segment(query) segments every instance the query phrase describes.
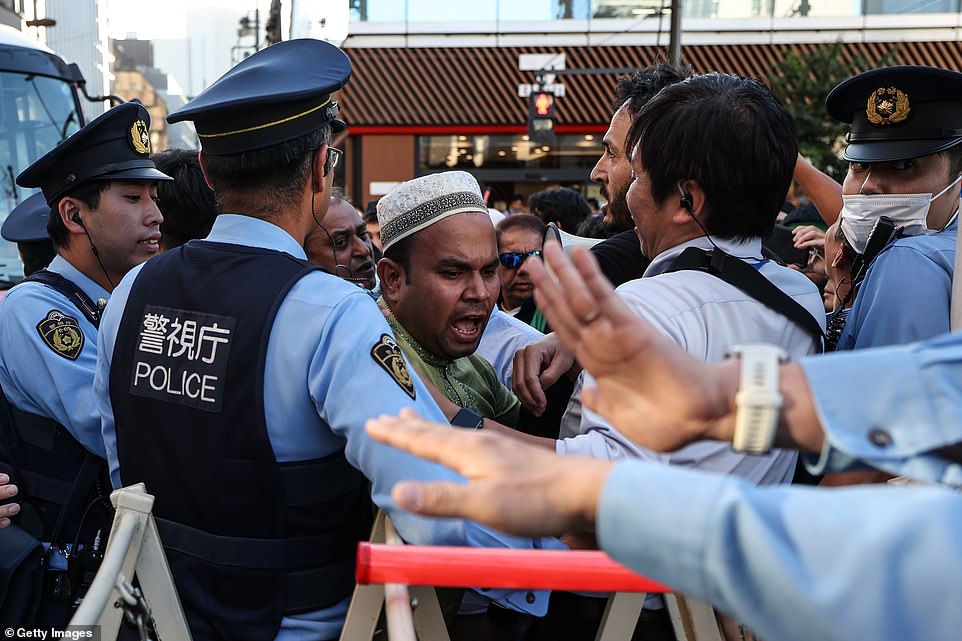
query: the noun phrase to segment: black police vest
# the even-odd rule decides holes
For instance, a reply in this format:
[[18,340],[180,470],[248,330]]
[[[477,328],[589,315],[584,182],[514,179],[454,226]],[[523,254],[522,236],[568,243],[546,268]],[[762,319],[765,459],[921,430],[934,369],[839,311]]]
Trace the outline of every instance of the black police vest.
[[[348,596],[352,589],[356,543],[367,536],[372,512],[365,478],[347,462],[342,451],[320,460],[278,464],[266,428],[263,383],[268,342],[276,312],[292,285],[315,268],[282,252],[198,241],[149,259],[135,280],[119,327],[110,374],[110,396],[115,418],[120,475],[124,484],[143,482],[156,499],[153,511],[194,639],[273,640],[283,615],[320,610]],[[292,385],[306,386],[306,381],[291,381]]]
[[[0,390],[0,471],[8,474],[20,487],[20,495],[15,499],[23,504],[18,525],[40,540],[52,542],[56,545],[77,542],[91,544],[100,529],[105,540],[111,517],[106,462],[83,447],[68,430],[52,419],[20,410],[9,403],[5,395]],[[61,275],[42,269],[24,280],[40,282],[64,295],[80,314],[84,315],[95,327],[99,327],[100,308],[75,284]],[[98,498],[97,505],[87,509]]]

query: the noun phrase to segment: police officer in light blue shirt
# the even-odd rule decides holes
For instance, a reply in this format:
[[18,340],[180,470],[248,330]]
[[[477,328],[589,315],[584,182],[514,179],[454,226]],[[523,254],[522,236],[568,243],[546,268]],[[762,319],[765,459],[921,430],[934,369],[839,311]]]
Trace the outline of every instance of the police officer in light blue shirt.
[[828,95],[825,106],[834,118],[851,124],[843,157],[850,165],[843,186],[843,206],[838,223],[851,244],[864,245],[876,221],[884,216],[893,222],[899,237],[877,255],[862,282],[838,342],[837,350],[901,344],[929,338],[949,331],[949,307],[958,223],[962,150],[962,73],[935,68],[903,66],[871,70],[842,82]]
[[[0,304],[0,381],[16,431],[5,420],[2,428],[17,446],[1,453],[2,471],[38,475],[23,485],[23,509],[18,524],[42,540],[53,543],[47,568],[65,569],[64,560],[53,550],[64,550],[73,540],[89,545],[109,528],[109,517],[95,497],[104,497],[105,481],[96,486],[104,469],[105,450],[100,433],[100,420],[92,390],[96,358],[97,329],[102,308],[112,289],[129,269],[158,252],[159,225],[162,218],[154,202],[158,180],[170,180],[150,161],[149,115],[141,104],[127,103],[111,109],[39,159],[16,178],[20,187],[41,188],[47,212],[37,211],[29,218],[33,226],[42,219],[58,254],[48,266],[11,290]],[[69,609],[83,588],[69,583],[61,572],[51,571],[46,579],[45,623],[65,625]],[[82,556],[79,551],[70,557],[75,561]],[[96,506],[83,518],[88,505]]]
[[[445,419],[419,380],[412,376],[381,312],[365,291],[306,262],[304,239],[326,216],[340,151],[330,146],[332,133],[345,128],[331,95],[346,83],[352,69],[346,55],[331,44],[314,40],[291,40],[249,56],[168,120],[193,120],[203,147],[200,158],[209,183],[215,189],[220,213],[209,236],[163,254],[131,272],[121,281],[103,318],[95,386],[113,485],[143,482],[156,498],[154,513],[194,639],[338,638],[351,592],[356,542],[366,537],[371,517],[370,498],[390,515],[408,542],[532,548],[559,542],[508,537],[460,520],[426,520],[395,510],[389,492],[399,478],[456,479],[449,471],[374,443],[363,430],[366,419],[411,405],[439,422]],[[546,610],[546,593],[491,591],[484,594],[509,608],[539,614]]]

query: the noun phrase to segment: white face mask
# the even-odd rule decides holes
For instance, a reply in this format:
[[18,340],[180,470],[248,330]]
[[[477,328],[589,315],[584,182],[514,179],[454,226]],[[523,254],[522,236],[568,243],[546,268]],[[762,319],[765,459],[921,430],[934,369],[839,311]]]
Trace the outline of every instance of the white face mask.
[[863,253],[869,237],[877,219],[884,216],[893,220],[897,227],[901,228],[903,235],[910,236],[934,232],[926,227],[926,219],[931,203],[943,195],[962,180],[962,174],[935,196],[930,193],[910,194],[843,195],[843,206],[840,216],[840,227],[846,239],[856,252]]

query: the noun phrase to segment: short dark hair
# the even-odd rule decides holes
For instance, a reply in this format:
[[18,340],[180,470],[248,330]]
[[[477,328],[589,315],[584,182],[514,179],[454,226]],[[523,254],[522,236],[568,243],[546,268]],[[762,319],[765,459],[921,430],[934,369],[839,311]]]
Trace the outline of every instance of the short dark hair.
[[950,174],[953,179],[962,173],[962,143],[958,143],[943,152],[948,156]]
[[152,156],[157,168],[175,180],[158,182],[158,206],[164,218],[160,228],[165,248],[169,249],[183,244],[190,240],[206,237],[213,225],[217,213],[213,189],[208,186],[201,169],[197,150],[179,149],[167,149]]
[[502,233],[514,228],[522,228],[536,233],[543,236],[545,232],[546,226],[544,222],[538,216],[529,214],[514,214],[506,217],[497,223],[495,227],[496,237],[499,244]]
[[581,223],[576,232],[577,235],[582,237],[604,239],[608,237],[607,230],[604,220],[604,216],[600,214],[592,214]]
[[693,72],[691,65],[672,64],[665,62],[656,62],[649,66],[638,70],[630,75],[621,76],[618,80],[612,102],[612,113],[617,112],[624,104],[628,103],[627,109],[632,118],[663,88],[681,81],[692,76]]
[[59,196],[51,206],[51,211],[47,223],[47,233],[55,248],[66,247],[69,237],[69,233],[59,214],[59,205],[63,198],[69,197],[77,199],[91,209],[98,209],[100,202],[101,194],[108,190],[111,183],[109,179],[84,183]]
[[530,210],[540,216],[545,224],[553,222],[558,223],[568,233],[575,233],[581,222],[591,214],[591,210],[587,202],[582,195],[575,191],[564,187],[559,187],[538,192],[529,197],[528,204]]
[[205,168],[214,188],[218,212],[228,211],[242,206],[246,209],[255,209],[269,214],[278,212],[295,200],[309,175],[311,162],[317,150],[331,141],[332,131],[330,125],[325,126],[289,141],[254,151],[227,155],[205,155]]
[[38,240],[36,241],[19,241],[17,244],[23,264],[24,276],[28,276],[48,266],[53,259],[58,254],[50,240]]
[[632,123],[627,140],[627,150],[635,149],[650,179],[652,195],[656,202],[663,203],[668,197],[679,197],[678,183],[685,180],[695,180],[705,193],[709,214],[703,224],[711,235],[742,240],[770,235],[791,182],[798,151],[791,117],[766,86],[757,80],[719,73],[711,73],[692,77],[665,88],[640,111]]
[[364,219],[365,223],[375,222],[379,222],[377,215],[377,204],[380,199],[373,199],[375,200],[369,201],[365,207],[364,214]]

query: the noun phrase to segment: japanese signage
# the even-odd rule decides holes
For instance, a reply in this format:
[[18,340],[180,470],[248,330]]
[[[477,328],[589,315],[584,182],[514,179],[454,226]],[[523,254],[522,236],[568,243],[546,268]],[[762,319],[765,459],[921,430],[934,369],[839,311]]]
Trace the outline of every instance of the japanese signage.
[[224,395],[224,381],[231,344],[234,336],[235,318],[147,305],[145,309],[138,335],[130,392],[137,395],[214,412],[220,411]]

